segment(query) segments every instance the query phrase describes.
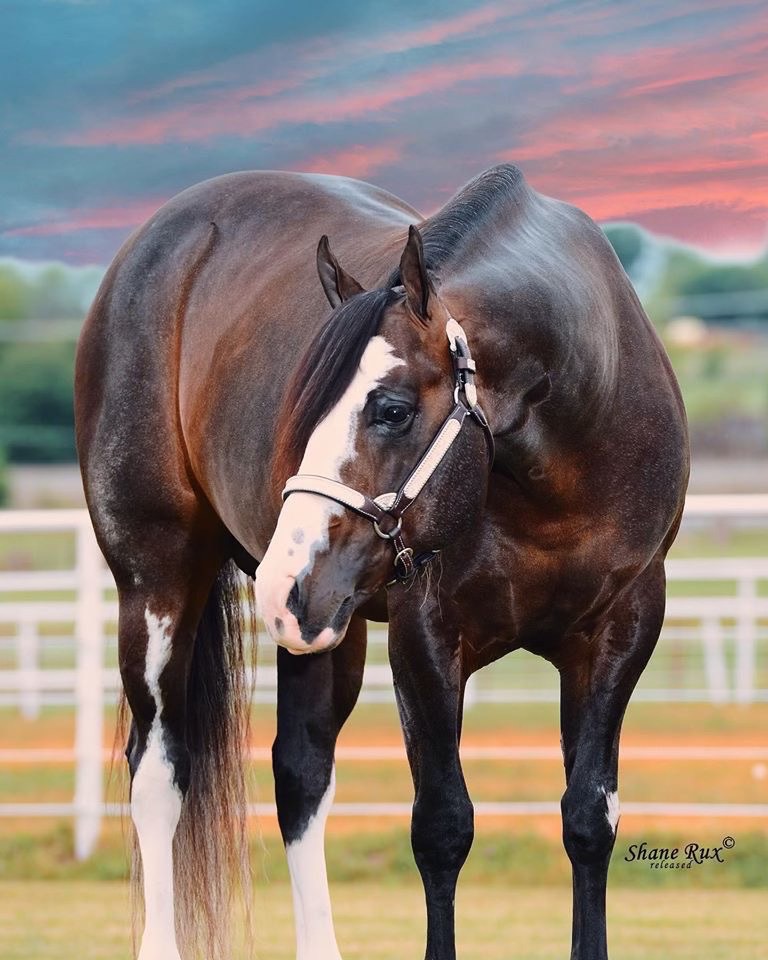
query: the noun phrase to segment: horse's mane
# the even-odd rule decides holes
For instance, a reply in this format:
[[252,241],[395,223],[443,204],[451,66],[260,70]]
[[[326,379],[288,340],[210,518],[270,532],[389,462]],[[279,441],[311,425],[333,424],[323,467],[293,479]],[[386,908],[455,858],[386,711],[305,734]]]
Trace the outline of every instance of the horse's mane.
[[[477,235],[487,229],[490,220],[498,216],[508,202],[519,202],[520,190],[525,187],[525,180],[520,169],[511,164],[500,164],[483,172],[470,181],[436,213],[418,226],[422,238],[426,268],[433,274],[439,276],[442,268],[452,261],[469,241],[477,239]],[[385,282],[386,286],[396,286],[402,283],[398,266],[390,274]]]
[[[274,475],[278,482],[282,482],[295,472],[314,428],[340,399],[356,372],[367,343],[377,333],[384,311],[402,295],[392,289],[402,284],[398,266],[384,281],[381,288],[357,295],[335,309],[305,353],[289,383],[278,420]],[[419,225],[427,268],[435,275],[456,256],[465,244],[487,225],[491,218],[499,215],[500,207],[518,195],[525,182],[518,168],[510,164],[501,164],[482,173],[467,184],[439,211]]]
[[377,332],[386,309],[397,300],[399,295],[391,289],[384,288],[358,294],[334,310],[306,351],[289,382],[278,419],[274,475],[281,483],[295,472],[314,428],[336,405],[354,377],[367,344]]

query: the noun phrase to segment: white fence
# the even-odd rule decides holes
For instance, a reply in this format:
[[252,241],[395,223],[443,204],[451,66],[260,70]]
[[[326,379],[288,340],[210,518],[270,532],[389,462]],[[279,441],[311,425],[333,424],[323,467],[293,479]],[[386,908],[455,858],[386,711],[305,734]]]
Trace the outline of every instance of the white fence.
[[[0,668],[0,703],[16,705],[25,717],[34,717],[45,703],[75,703],[76,709],[75,749],[70,758],[77,765],[74,804],[0,804],[0,816],[75,815],[75,853],[85,858],[95,847],[103,814],[117,812],[103,804],[103,717],[105,701],[116,698],[120,676],[106,658],[113,649],[117,610],[113,581],[105,569],[86,511],[74,511],[0,512],[0,534],[67,532],[75,536],[75,565],[69,570],[0,572],[0,631],[5,630],[5,660],[13,653],[14,665]],[[636,699],[676,701],[708,700],[716,702],[768,700],[768,689],[756,680],[760,653],[768,637],[768,595],[761,595],[760,582],[768,582],[768,557],[672,560],[666,565],[670,584],[696,584],[699,588],[687,593],[674,588],[667,604],[667,621],[654,662],[667,655],[672,676],[695,658],[701,663],[702,683],[640,685]],[[685,522],[764,522],[768,516],[768,496],[689,496]],[[520,686],[511,685],[508,673],[480,673],[468,692],[468,706],[480,702],[529,702],[558,699],[557,685],[539,675]],[[362,700],[380,700],[392,698],[391,674],[381,655],[386,633],[379,629],[372,632],[373,663],[366,667]],[[268,660],[257,672],[255,688],[259,700],[273,699],[277,672]],[[67,666],[41,664],[42,641],[58,650],[60,660],[68,655],[74,662]],[[401,812],[400,805],[362,805],[339,811],[348,814],[371,812],[384,815]],[[528,813],[529,804],[478,805],[478,813]],[[732,584],[729,595],[711,595],[703,584]],[[741,815],[765,815],[767,810],[744,806]],[[72,599],[50,600],[50,595],[57,592],[71,595]],[[70,632],[51,637],[51,627],[60,632],[65,624]],[[3,750],[0,759],[13,759],[13,750]]]
[[[77,648],[77,668],[73,679],[77,706],[75,740],[76,786],[74,802],[76,855],[83,859],[94,849],[100,829],[103,801],[101,750],[103,733],[103,683],[101,679],[103,659],[103,562],[86,510],[67,511],[0,513],[0,532],[34,532],[73,531],[76,539],[76,564],[72,574],[45,574],[46,578],[74,576],[77,598],[74,604],[9,603],[7,612],[0,612],[0,618],[9,614],[17,625],[19,640],[19,668],[15,673],[21,703],[28,713],[34,710],[39,686],[38,675],[44,676],[37,663],[37,626],[52,614],[74,623]],[[4,592],[29,590],[29,574],[26,585],[18,581],[26,575],[9,573],[0,588]],[[37,590],[63,589],[44,580]],[[6,681],[7,670],[0,673],[0,685]]]

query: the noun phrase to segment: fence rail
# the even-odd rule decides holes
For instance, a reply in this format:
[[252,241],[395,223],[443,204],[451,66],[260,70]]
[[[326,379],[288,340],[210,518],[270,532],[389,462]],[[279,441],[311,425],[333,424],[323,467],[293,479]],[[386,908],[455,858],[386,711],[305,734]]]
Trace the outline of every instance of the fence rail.
[[[67,532],[75,536],[75,564],[70,570],[0,572],[0,634],[0,666],[15,659],[14,666],[0,668],[0,704],[17,706],[25,717],[35,716],[46,703],[73,703],[76,708],[75,746],[66,759],[77,767],[74,802],[58,804],[0,804],[0,816],[73,816],[75,820],[75,848],[78,858],[89,856],[97,841],[102,817],[119,811],[104,802],[102,780],[104,753],[102,745],[104,704],[114,700],[119,689],[119,672],[105,660],[113,648],[117,609],[113,582],[101,558],[86,510],[0,512],[0,534]],[[670,595],[659,657],[667,656],[669,677],[695,658],[701,663],[699,684],[640,685],[637,700],[698,700],[751,702],[768,699],[768,685],[757,668],[768,637],[768,591],[761,591],[760,582],[768,582],[768,557],[672,560],[666,565],[670,584],[699,584],[698,590]],[[768,518],[768,495],[718,496],[689,496],[684,521],[691,524],[714,521],[763,522]],[[482,703],[553,701],[558,699],[557,685],[538,676],[534,684],[514,686],[506,675],[490,672],[472,679],[466,705]],[[392,675],[385,662],[366,665],[361,699],[377,701],[392,699]],[[768,808],[757,805],[681,805],[664,805],[668,815],[698,815],[690,810],[728,807],[732,815],[755,816],[768,814]],[[510,814],[554,811],[552,803],[478,804],[478,813]],[[256,700],[273,700],[276,687],[276,668],[267,660],[254,677]],[[355,811],[336,809],[348,815],[399,815],[407,808],[402,805],[355,804]],[[730,595],[701,595],[701,584],[732,584]],[[385,644],[386,632],[372,629],[373,660]],[[660,805],[638,804],[625,806],[626,812],[651,813]],[[70,658],[71,664],[42,665],[53,650],[59,660]],[[15,762],[12,751],[0,751],[1,762]],[[67,599],[50,597],[66,593]]]

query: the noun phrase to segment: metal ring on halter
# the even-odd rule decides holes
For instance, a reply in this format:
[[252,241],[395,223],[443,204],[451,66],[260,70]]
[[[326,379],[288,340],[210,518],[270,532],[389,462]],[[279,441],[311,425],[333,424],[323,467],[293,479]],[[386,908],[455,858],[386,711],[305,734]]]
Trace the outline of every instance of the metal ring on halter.
[[394,561],[394,565],[397,566],[404,556],[409,556],[412,560],[413,556],[413,549],[409,547],[405,547],[395,555]]
[[387,540],[394,539],[400,533],[402,526],[402,516],[399,516],[395,527],[390,531],[386,532],[381,530],[377,521],[373,520],[373,526],[376,533],[380,538]]

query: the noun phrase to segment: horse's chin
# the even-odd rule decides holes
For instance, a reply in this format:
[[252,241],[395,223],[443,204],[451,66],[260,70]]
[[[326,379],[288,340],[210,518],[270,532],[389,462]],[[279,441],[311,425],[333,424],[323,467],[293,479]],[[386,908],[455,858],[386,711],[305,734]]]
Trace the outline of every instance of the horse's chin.
[[273,635],[272,638],[278,646],[282,647],[293,655],[298,656],[330,652],[338,646],[344,638],[349,621],[349,619],[339,631],[327,626],[313,639],[308,642],[300,636],[292,637]]

